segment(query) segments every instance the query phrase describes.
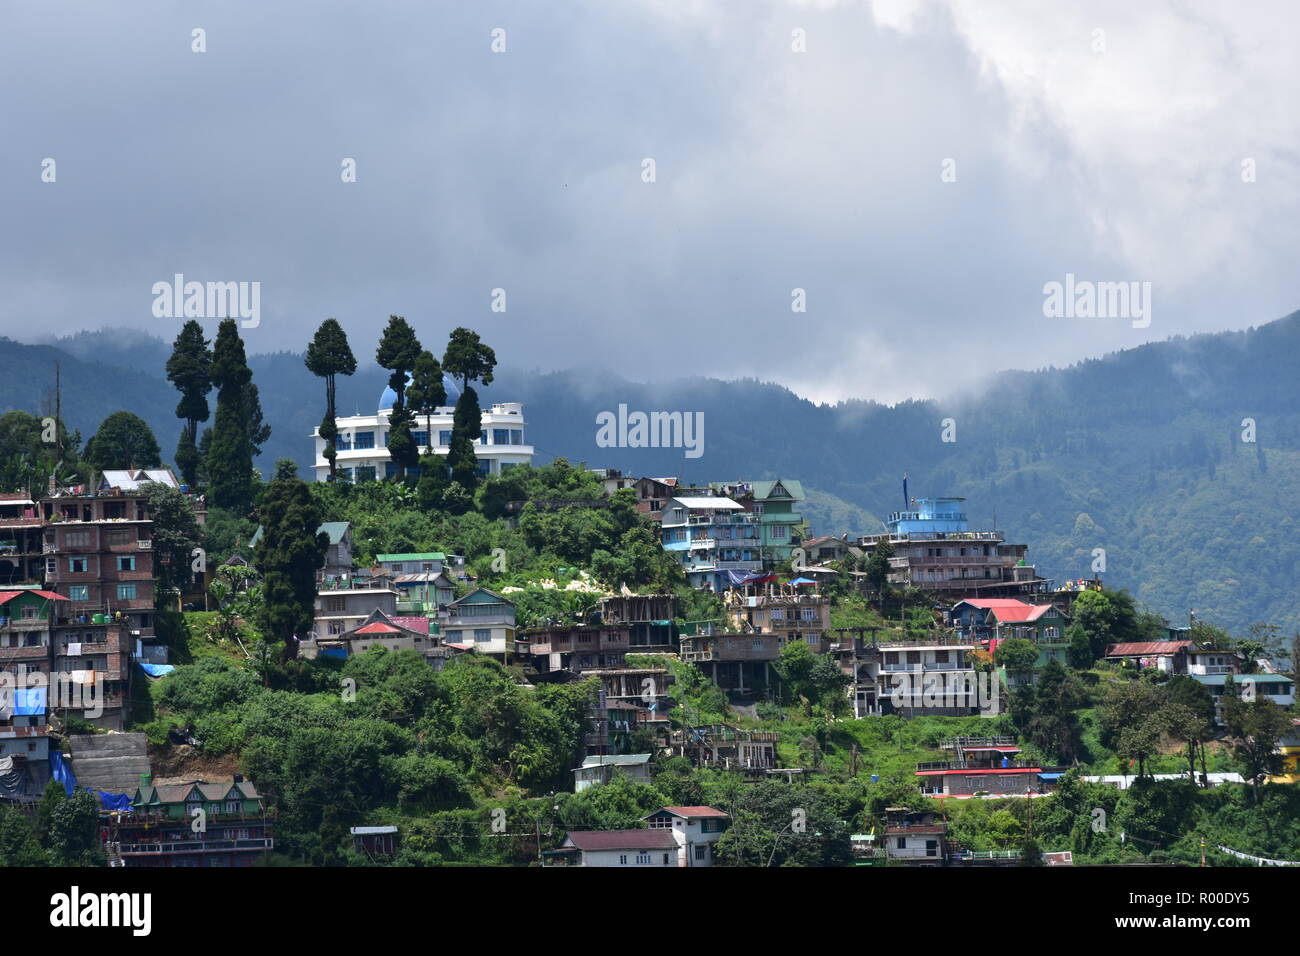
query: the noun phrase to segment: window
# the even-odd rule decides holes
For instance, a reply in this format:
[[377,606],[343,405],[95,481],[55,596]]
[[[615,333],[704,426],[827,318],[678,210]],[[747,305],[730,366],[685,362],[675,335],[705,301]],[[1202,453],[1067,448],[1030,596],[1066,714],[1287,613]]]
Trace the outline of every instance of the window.
[[342,613],[346,611],[346,597],[330,596],[327,600],[327,610],[333,613]]
[[789,531],[789,527],[782,525],[776,525],[771,528],[771,538],[775,541],[782,541],[788,539]]
[[441,446],[450,446],[452,430],[440,430],[438,433],[438,444]]
[[375,447],[375,433],[372,431],[368,432],[357,432],[355,435],[354,448],[359,449],[371,449]]
[[491,443],[495,445],[506,445],[511,444],[510,437],[510,430],[497,428],[492,430],[492,436]]
[[136,571],[136,560],[135,556],[119,556],[117,560],[117,567],[118,571]]
[[78,602],[84,602],[89,600],[89,585],[73,585],[68,588],[68,596],[71,601]]
[[820,645],[821,640],[819,632],[810,632],[804,637],[807,644],[815,647]]
[[135,600],[137,596],[137,585],[134,583],[119,583],[117,586],[117,600]]
[[355,479],[357,482],[372,481],[376,479],[376,470],[374,466],[357,466],[355,473]]
[[490,642],[492,637],[491,629],[474,629],[474,641],[480,643]]
[[33,606],[25,606],[21,608],[21,620],[35,620],[37,617],[37,608]]
[[86,573],[88,566],[86,557],[72,557],[68,559],[68,569],[70,573]]
[[460,643],[462,639],[462,630],[450,630],[446,632],[446,638],[449,643]]
[[428,443],[428,438],[429,432],[427,429],[412,432],[412,437],[415,443],[420,446],[426,446]]
[[85,547],[91,545],[91,531],[68,531],[64,533],[63,542],[65,547]]
[[707,857],[707,845],[697,845],[694,849],[694,853],[696,861],[704,861]]
[[897,837],[897,842],[896,849],[906,849],[906,837]]
[[619,859],[620,865],[627,865],[627,855],[620,855]]

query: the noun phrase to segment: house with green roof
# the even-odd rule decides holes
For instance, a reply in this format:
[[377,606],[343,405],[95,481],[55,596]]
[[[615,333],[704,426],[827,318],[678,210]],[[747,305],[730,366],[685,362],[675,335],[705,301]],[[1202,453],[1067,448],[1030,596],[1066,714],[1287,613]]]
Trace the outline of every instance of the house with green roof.
[[757,517],[758,541],[764,565],[771,568],[789,561],[795,548],[801,543],[805,520],[796,507],[806,498],[800,481],[778,478],[771,480],[712,484],[712,488],[736,501]]
[[156,785],[142,781],[132,795],[130,813],[112,813],[107,819],[109,859],[121,859],[126,866],[153,866],[157,867],[214,866],[230,867],[251,866],[273,848],[273,820],[254,784],[237,775],[230,782],[212,783],[201,781]]

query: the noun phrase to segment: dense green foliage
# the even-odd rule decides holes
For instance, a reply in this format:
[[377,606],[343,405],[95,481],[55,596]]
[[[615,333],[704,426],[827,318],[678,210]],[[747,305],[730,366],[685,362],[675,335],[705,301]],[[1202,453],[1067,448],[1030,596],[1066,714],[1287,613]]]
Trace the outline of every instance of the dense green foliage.
[[98,470],[156,468],[161,465],[161,454],[157,441],[147,423],[137,415],[123,410],[110,414],[87,443],[84,455],[85,459]]

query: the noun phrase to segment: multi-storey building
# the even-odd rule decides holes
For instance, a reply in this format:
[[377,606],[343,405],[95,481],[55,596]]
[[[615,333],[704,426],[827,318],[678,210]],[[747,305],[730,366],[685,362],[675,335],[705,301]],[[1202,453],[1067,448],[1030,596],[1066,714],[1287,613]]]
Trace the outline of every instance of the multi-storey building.
[[[131,652],[137,641],[154,637],[155,579],[152,523],[142,485],[151,481],[179,487],[170,470],[105,472],[95,492],[78,494],[73,489],[59,489],[41,500],[44,522],[45,579],[47,588],[68,600],[59,603],[51,633],[52,670],[82,689],[82,715],[103,728],[120,729],[124,725],[131,680]],[[59,710],[69,706],[69,700],[59,699]],[[103,713],[91,717],[91,706]]]
[[1034,567],[1025,560],[1028,545],[1007,543],[999,531],[972,531],[962,508],[963,498],[913,498],[914,510],[891,513],[886,533],[861,537],[859,545],[868,556],[886,540],[893,549],[888,580],[892,586],[918,588],[948,598],[979,597],[1018,597],[1043,592],[1051,582],[1038,577]]
[[600,621],[607,626],[627,627],[628,632],[628,652],[650,654],[675,652],[678,645],[677,633],[674,622],[677,608],[676,596],[669,594],[659,594],[614,596],[602,599],[599,605]]
[[919,763],[916,771],[923,793],[936,798],[950,797],[963,798],[979,795],[1016,797],[1041,795],[1055,788],[1065,768],[1045,768],[1039,764],[1023,762],[1018,758],[1021,750],[1013,737],[958,737],[940,741],[940,749],[952,752],[951,760]]
[[25,492],[13,493],[0,493],[0,586],[27,584],[38,585],[42,582],[45,564],[43,522],[40,506]]
[[[387,448],[389,419],[396,396],[392,388],[384,388],[376,414],[337,417],[336,466],[342,476],[355,481],[380,479],[396,473]],[[481,412],[482,430],[475,446],[480,476],[499,474],[519,465],[532,463],[534,448],[525,443],[523,405],[519,403],[496,403]],[[454,406],[439,407],[432,416],[418,415],[411,434],[423,454],[447,455],[451,439]],[[323,457],[325,442],[316,428],[311,435],[315,443],[314,468],[318,482],[327,480],[329,472],[328,461]],[[447,379],[449,402],[454,399],[458,389]]]
[[230,783],[191,782],[177,785],[140,785],[132,795],[133,812],[112,815],[106,828],[105,841],[110,861],[122,860],[127,866],[197,867],[233,867],[254,865],[273,848],[273,821],[254,785],[238,776]]
[[27,678],[32,674],[43,675],[43,685],[48,687],[53,663],[51,633],[58,616],[57,602],[66,602],[66,598],[51,591],[30,588],[0,590],[0,670],[10,674],[13,686],[25,689],[31,685]]
[[718,493],[727,495],[740,503],[745,510],[755,516],[759,533],[758,541],[764,566],[769,569],[789,561],[795,548],[801,544],[801,529],[805,521],[795,506],[805,498],[800,481],[777,479],[751,482],[719,483],[712,486]]
[[1030,641],[1039,651],[1030,673],[1023,675],[1008,674],[1009,683],[1013,688],[1022,682],[1032,682],[1040,670],[1050,661],[1066,664],[1069,642],[1064,635],[1069,621],[1068,615],[1054,604],[1030,604],[1014,599],[969,599],[958,603],[948,613],[948,620],[959,639],[972,641],[994,651],[1005,640],[1016,638]]
[[743,634],[683,634],[680,639],[680,655],[682,660],[695,664],[717,687],[744,696],[770,694],[777,682],[771,665],[779,658],[782,641],[775,633],[753,633]]
[[623,668],[629,645],[629,628],[624,626],[587,625],[579,626],[534,628],[525,632],[519,643],[527,642],[528,653],[535,668],[542,674],[563,671],[577,675],[600,668]]
[[753,573],[763,568],[759,517],[728,497],[676,497],[669,499],[660,519],[662,547],[679,561],[691,586],[720,592],[731,583],[726,571]]
[[367,572],[354,571],[351,575],[328,578],[322,573],[318,575],[318,591],[315,601],[312,637],[319,641],[340,636],[362,625],[377,610],[390,617],[396,615],[400,591],[387,575],[372,576]]
[[868,640],[860,631],[852,635],[842,635],[834,649],[840,668],[850,678],[846,691],[853,704],[853,711],[856,718],[881,715],[881,693],[888,693],[888,688],[882,690],[881,655],[879,646],[874,639]]
[[765,585],[748,585],[745,593],[734,589],[727,593],[726,608],[733,624],[742,631],[748,633],[756,632],[775,635],[782,646],[792,640],[805,642],[815,652],[829,651],[830,600],[815,592],[801,593],[793,588],[770,583]]
[[19,689],[9,688],[0,691],[0,801],[31,803],[39,799],[51,777],[50,762],[50,730],[47,712],[48,687]]
[[895,713],[908,717],[921,715],[958,716],[997,712],[998,690],[997,675],[977,674],[971,654],[974,644],[941,639],[936,641],[880,643],[879,682],[875,701],[883,714]]
[[485,588],[479,587],[447,606],[447,614],[444,633],[446,644],[461,647],[471,647],[479,653],[496,657],[504,663],[512,663],[515,655],[516,612],[514,604],[502,596]]

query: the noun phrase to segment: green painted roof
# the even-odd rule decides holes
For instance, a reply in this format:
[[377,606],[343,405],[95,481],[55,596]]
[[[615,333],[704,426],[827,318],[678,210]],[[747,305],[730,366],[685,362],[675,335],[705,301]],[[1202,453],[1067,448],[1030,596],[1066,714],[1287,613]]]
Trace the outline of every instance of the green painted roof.
[[[1257,683],[1292,683],[1293,679],[1282,674],[1273,674],[1260,673],[1256,674],[1241,674],[1233,675],[1235,685],[1240,688],[1245,680],[1251,680]],[[1225,684],[1227,675],[1188,675],[1199,682],[1211,686],[1220,686]]]
[[330,544],[338,544],[351,526],[349,522],[325,522],[318,527],[317,533],[326,533],[329,537]]
[[778,483],[784,488],[790,497],[795,500],[804,500],[804,495],[801,484],[798,480],[782,479],[774,481],[756,481],[752,483],[753,496],[756,501],[770,498]]
[[378,554],[375,560],[379,563],[412,561],[423,560],[445,560],[445,553],[441,552],[425,552],[418,553]]
[[[330,544],[338,544],[350,526],[350,522],[326,522],[318,526],[317,534],[324,533],[328,535]],[[249,548],[256,547],[263,535],[263,528],[260,524],[249,540]]]

